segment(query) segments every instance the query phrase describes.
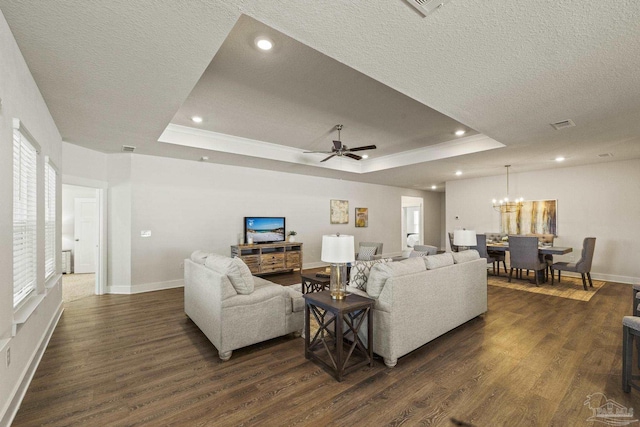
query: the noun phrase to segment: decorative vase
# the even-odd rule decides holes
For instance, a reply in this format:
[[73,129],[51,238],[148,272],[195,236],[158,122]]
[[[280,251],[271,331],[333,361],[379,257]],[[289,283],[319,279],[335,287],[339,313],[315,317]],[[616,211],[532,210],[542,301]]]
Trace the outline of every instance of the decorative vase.
[[294,241],[295,243],[295,236],[291,235],[289,237],[289,242],[293,243]]

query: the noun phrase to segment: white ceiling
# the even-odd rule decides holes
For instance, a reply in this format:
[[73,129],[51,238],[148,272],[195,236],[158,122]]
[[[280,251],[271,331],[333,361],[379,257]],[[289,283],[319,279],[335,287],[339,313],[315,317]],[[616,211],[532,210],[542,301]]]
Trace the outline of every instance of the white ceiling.
[[[504,174],[504,164],[512,164],[512,173],[640,157],[640,1],[622,0],[613,3],[576,1],[509,1],[453,0],[431,16],[423,17],[402,0],[361,3],[336,0],[283,2],[192,0],[185,2],[149,0],[65,0],[34,3],[16,0],[0,0],[0,6],[65,141],[105,152],[119,152],[123,144],[136,146],[138,153],[192,159],[208,156],[208,161],[407,187],[426,188],[455,178],[456,169],[464,172],[461,178]],[[333,159],[318,167],[319,156],[296,154],[302,150],[327,150],[337,135],[333,126],[343,123],[342,140],[348,147],[377,144],[369,160]],[[261,53],[251,45],[256,34],[266,32],[276,43],[272,53]],[[169,130],[190,147],[157,142],[169,124]],[[479,141],[504,144],[501,148],[454,156],[472,151]],[[577,127],[556,131],[548,124],[572,118]],[[451,134],[460,126],[470,131],[461,141]],[[195,126],[188,118],[196,113],[206,120]],[[568,158],[561,166],[552,160],[560,154]],[[411,165],[401,166],[406,159],[414,159]]]

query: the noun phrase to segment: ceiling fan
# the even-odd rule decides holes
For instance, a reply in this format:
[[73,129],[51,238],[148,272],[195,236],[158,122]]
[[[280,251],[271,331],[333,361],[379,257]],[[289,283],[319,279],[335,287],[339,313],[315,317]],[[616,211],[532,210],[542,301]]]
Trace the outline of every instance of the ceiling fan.
[[320,161],[324,162],[330,159],[335,156],[339,156],[340,157],[344,156],[349,157],[356,160],[361,160],[362,157],[352,153],[354,152],[368,150],[378,148],[374,145],[362,146],[353,148],[349,148],[340,141],[340,132],[343,127],[343,124],[339,124],[335,126],[338,131],[338,140],[333,140],[333,146],[330,151],[310,151],[304,152],[305,154],[310,153],[325,153],[331,155]]

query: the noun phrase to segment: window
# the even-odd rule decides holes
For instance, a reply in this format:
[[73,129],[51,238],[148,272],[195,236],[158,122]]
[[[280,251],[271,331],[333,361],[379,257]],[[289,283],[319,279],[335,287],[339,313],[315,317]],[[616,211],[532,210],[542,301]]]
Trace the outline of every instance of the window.
[[45,164],[45,251],[45,278],[50,278],[56,271],[56,185],[57,174],[55,168],[51,161],[47,160]]
[[18,119],[14,119],[13,142],[13,234],[13,278],[14,308],[18,306],[27,296],[36,289],[37,280],[36,276],[37,258],[37,227],[37,160],[39,147]]

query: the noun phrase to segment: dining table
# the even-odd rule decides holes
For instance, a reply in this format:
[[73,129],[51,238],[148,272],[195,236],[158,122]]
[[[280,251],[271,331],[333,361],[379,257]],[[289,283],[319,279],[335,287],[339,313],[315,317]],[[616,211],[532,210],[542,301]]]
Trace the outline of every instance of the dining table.
[[[538,245],[538,254],[542,256],[547,255],[562,255],[573,252],[573,248],[571,247],[554,246]],[[505,252],[509,251],[509,247],[508,243],[491,243],[487,242],[487,251],[496,251]],[[538,276],[538,280],[542,283],[546,282],[544,271],[542,270],[537,272]]]

